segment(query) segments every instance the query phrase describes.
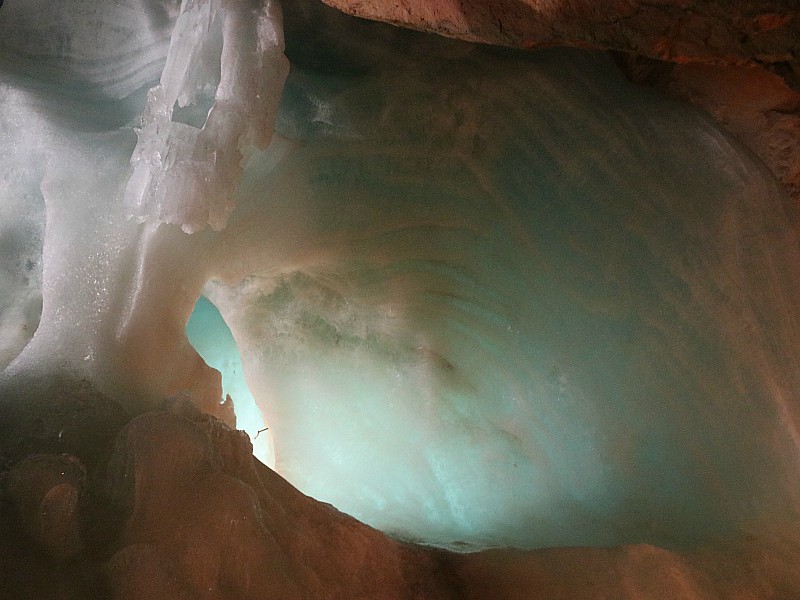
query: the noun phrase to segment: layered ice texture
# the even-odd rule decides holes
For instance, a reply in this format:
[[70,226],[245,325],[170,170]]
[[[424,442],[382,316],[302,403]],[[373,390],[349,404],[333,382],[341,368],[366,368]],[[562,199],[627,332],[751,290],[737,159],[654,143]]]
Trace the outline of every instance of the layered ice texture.
[[[398,537],[454,547],[592,545],[644,542],[676,546],[796,520],[800,489],[798,420],[800,256],[794,209],[766,169],[699,113],[625,81],[604,54],[557,50],[527,54],[461,44],[337,16],[310,2],[284,6],[289,74],[283,89],[282,35],[276,6],[254,2],[184,2],[180,16],[176,3],[62,2],[58,11],[37,11],[35,2],[7,0],[0,11],[3,82],[0,88],[0,215],[0,354],[5,390],[37,373],[65,372],[89,379],[136,411],[162,397],[188,392],[209,411],[223,398],[219,374],[207,367],[189,343],[184,328],[202,290],[226,324],[202,301],[189,327],[199,349],[229,377],[243,373],[252,396],[250,436],[269,425],[276,470],[305,492]],[[23,24],[33,32],[56,29],[66,42],[56,47],[21,32]],[[244,409],[247,394],[232,399]]]
[[[2,30],[19,32],[4,39],[3,64],[7,66],[3,91],[4,147],[11,156],[5,168],[16,188],[9,188],[7,205],[40,206],[39,228],[47,227],[41,246],[43,259],[41,324],[33,340],[10,368],[8,379],[55,371],[90,380],[112,395],[120,396],[135,412],[163,397],[189,392],[202,407],[220,415],[220,373],[208,368],[186,339],[185,323],[207,278],[207,236],[188,237],[183,232],[223,226],[243,160],[256,148],[268,144],[288,64],[284,56],[280,13],[275,3],[167,2],[95,3],[72,0],[52,14],[36,3],[8,2],[0,15]],[[206,117],[187,124],[186,110],[196,115],[205,101]],[[23,223],[34,212],[17,209],[11,216]],[[64,40],[54,48],[40,40],[47,36]],[[208,197],[197,192],[203,185],[210,191]]]

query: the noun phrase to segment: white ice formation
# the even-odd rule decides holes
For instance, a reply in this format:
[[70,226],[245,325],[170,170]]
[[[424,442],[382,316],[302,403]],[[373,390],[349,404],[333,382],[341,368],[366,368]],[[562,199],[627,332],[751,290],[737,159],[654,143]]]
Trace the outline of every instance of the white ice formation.
[[265,149],[271,139],[281,91],[289,64],[284,56],[281,23],[276,2],[226,2],[219,0],[184,1],[173,32],[170,48],[159,85],[150,90],[137,145],[132,158],[134,170],[128,182],[125,199],[127,207],[135,217],[178,225],[189,234],[210,225],[213,230],[223,229],[235,204],[234,195],[245,161],[255,148]]
[[[6,388],[34,373],[61,371],[89,378],[114,397],[154,399],[188,391],[208,410],[221,398],[219,375],[206,366],[189,344],[184,329],[202,289],[220,311],[236,340],[247,382],[274,438],[276,469],[301,489],[389,532],[435,544],[543,546],[642,542],[677,544],[795,519],[800,500],[798,391],[800,387],[800,256],[794,211],[780,188],[756,161],[696,111],[626,82],[604,55],[573,51],[521,54],[454,43],[346,20],[316,24],[311,3],[285,6],[291,70],[283,90],[282,31],[274,3],[185,0],[179,15],[174,2],[62,0],[53,11],[27,0],[7,0],[0,10],[0,170],[0,363]],[[60,45],[42,40],[46,27],[58,31]]]
[[[10,188],[3,206],[11,212],[7,227],[15,232],[39,212],[39,221],[29,226],[48,229],[44,239],[33,235],[25,243],[42,247],[42,318],[37,334],[8,372],[63,371],[98,382],[105,390],[131,398],[156,398],[188,391],[208,410],[220,402],[219,374],[207,367],[185,339],[185,324],[207,276],[202,254],[206,238],[185,236],[174,224],[188,231],[223,226],[242,166],[254,148],[268,144],[287,66],[279,15],[275,3],[184,2],[179,15],[174,2],[96,4],[74,0],[61,6],[54,19],[36,3],[6,2],[0,15],[3,32],[50,26],[65,40],[61,46],[34,45],[40,35],[11,36],[3,56],[9,67],[3,89],[4,149],[11,154],[5,165]],[[208,117],[195,128],[177,118],[209,98]],[[163,68],[161,84],[151,88],[144,106],[142,86],[150,86]],[[164,39],[174,24],[176,32],[168,46]],[[24,295],[8,301],[26,307]],[[98,71],[86,54],[107,68]],[[96,57],[101,51],[108,55],[104,63]],[[208,196],[196,192],[201,186],[209,190]],[[51,73],[59,67],[64,72],[57,78]]]

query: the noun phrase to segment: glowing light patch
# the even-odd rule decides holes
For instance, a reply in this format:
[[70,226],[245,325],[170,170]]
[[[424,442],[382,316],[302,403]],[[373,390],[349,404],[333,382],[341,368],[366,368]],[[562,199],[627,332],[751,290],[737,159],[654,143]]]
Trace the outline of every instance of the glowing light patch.
[[239,351],[231,332],[216,307],[207,299],[201,296],[187,324],[187,335],[191,343],[207,364],[221,372],[222,378],[223,395],[230,395],[233,400],[237,419],[237,428],[245,431],[249,435],[254,448],[254,455],[263,463],[274,468],[274,453],[271,433],[267,428],[263,416],[258,408],[245,380]]

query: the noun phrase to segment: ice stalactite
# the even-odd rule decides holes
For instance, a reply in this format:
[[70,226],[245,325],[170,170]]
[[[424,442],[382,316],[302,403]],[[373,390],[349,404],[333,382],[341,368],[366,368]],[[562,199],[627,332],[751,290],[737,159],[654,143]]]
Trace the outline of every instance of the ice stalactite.
[[[50,76],[50,63],[82,66],[85,37],[85,23],[75,18],[59,23],[66,44],[36,62],[20,85],[12,80],[5,83],[5,110],[24,115],[28,122],[23,128],[9,119],[6,134],[19,151],[10,164],[33,195],[43,198],[47,224],[43,244],[42,313],[36,336],[8,370],[6,379],[19,379],[24,373],[57,371],[72,377],[85,378],[117,396],[157,399],[186,391],[211,412],[220,401],[219,374],[207,367],[186,340],[184,326],[206,279],[204,250],[212,234],[191,236],[181,232],[224,227],[244,163],[254,148],[265,147],[270,139],[286,71],[280,13],[276,2],[185,2],[180,6],[159,85],[151,89],[135,141],[131,127],[111,128],[104,132],[82,132],[81,122],[96,124],[89,110],[92,103],[124,119],[150,65],[162,43],[136,56],[106,59],[107,69],[94,86],[86,85],[60,107],[53,107],[64,86]],[[90,3],[73,2],[76,13],[91,12],[100,23],[96,45],[112,47],[121,34],[110,23],[122,7],[113,5],[105,9]],[[124,38],[144,41],[157,26],[132,9],[135,16]],[[24,40],[10,39],[7,62],[12,65],[25,63]],[[2,15],[13,23],[34,20],[21,4],[13,4]],[[155,3],[149,8],[162,13],[161,29],[170,27],[170,11]],[[41,94],[46,98],[44,110],[36,110]],[[74,78],[99,76],[89,69]],[[189,113],[202,117],[189,125]]]
[[223,2],[219,0],[186,0],[176,23],[169,52],[159,86],[150,90],[137,146],[132,157],[134,171],[126,189],[126,205],[135,217],[179,225],[185,231],[191,233],[209,226],[215,230],[223,229],[235,204],[234,195],[246,161],[254,148],[264,149],[270,141],[288,64],[283,54],[282,28],[277,2]]

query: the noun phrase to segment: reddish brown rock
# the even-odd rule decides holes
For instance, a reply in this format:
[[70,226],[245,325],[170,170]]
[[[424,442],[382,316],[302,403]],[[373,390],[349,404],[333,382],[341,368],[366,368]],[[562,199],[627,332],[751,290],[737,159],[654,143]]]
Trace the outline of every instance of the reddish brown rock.
[[121,432],[109,464],[109,495],[119,510],[128,514],[122,537],[106,566],[113,597],[122,600],[156,599],[321,598],[453,598],[442,574],[436,572],[438,554],[398,542],[326,505],[305,496],[265,466],[254,460],[248,437],[184,404],[166,412],[148,413],[132,420]]
[[82,549],[78,506],[86,481],[86,470],[77,458],[69,455],[31,455],[19,463],[11,472],[8,478],[8,493],[20,522],[30,537],[43,547],[52,557],[62,560],[77,555]]
[[737,64],[795,61],[800,54],[800,7],[792,1],[724,0],[613,0],[603,2],[587,0],[324,0],[330,5],[354,15],[472,41],[520,47],[574,46],[588,48],[620,50],[659,59],[680,62],[694,61]]

